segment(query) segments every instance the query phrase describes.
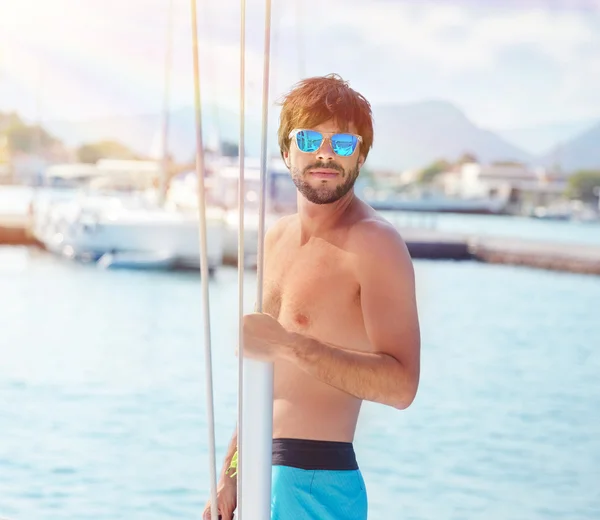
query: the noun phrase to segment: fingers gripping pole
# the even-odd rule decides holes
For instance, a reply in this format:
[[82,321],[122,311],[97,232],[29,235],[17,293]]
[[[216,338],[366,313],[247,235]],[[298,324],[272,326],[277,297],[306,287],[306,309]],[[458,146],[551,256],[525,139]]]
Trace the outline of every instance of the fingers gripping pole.
[[204,178],[204,158],[203,151],[199,68],[198,49],[197,17],[196,0],[191,0],[191,9],[193,48],[194,92],[194,101],[196,120],[196,169],[198,188],[200,258],[201,283],[202,289],[204,340],[205,353],[207,414],[209,454],[209,470],[211,493],[211,518],[217,519],[217,488],[215,442],[215,431],[213,389],[211,345],[209,293],[209,275],[206,230],[206,208]]

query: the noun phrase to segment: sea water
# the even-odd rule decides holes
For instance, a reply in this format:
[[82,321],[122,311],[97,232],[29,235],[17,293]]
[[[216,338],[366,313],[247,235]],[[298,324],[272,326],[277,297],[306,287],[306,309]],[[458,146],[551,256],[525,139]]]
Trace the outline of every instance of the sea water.
[[[205,379],[200,278],[198,273],[107,271],[58,259],[33,249],[0,247],[0,516],[16,520],[124,520],[199,519],[209,492]],[[414,404],[405,412],[370,403],[364,405],[355,440],[357,455],[367,486],[371,519],[597,520],[600,516],[600,277],[474,263],[415,261],[423,345],[420,388]],[[237,275],[235,269],[221,268],[209,283],[215,391],[217,457],[220,465],[234,427],[237,396],[235,344],[237,335]],[[256,274],[248,271],[245,278],[246,308],[251,311],[256,291]]]

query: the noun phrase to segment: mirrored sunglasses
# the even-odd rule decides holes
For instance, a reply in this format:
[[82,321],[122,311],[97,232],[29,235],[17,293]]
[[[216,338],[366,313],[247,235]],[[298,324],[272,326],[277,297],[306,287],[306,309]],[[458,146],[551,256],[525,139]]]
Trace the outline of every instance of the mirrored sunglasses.
[[337,133],[326,136],[322,132],[306,129],[295,129],[290,134],[290,139],[295,138],[298,149],[302,152],[307,153],[314,153],[318,151],[326,138],[329,139],[333,152],[337,155],[343,157],[348,157],[352,155],[356,149],[359,142],[362,142],[362,137],[358,135],[347,133]]

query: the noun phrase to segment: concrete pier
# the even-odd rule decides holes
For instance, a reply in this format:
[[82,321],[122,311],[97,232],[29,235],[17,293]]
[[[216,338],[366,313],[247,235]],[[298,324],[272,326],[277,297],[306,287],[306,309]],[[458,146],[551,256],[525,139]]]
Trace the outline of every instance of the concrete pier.
[[511,265],[520,265],[538,268],[579,273],[600,275],[600,246],[571,243],[560,243],[536,241],[501,237],[479,236],[464,235],[440,232],[435,230],[410,228],[406,229],[398,228],[413,258],[468,260]]
[[406,243],[412,258],[425,259],[464,260],[473,260],[473,255],[469,249],[469,242],[468,237],[460,234],[446,233],[440,232],[432,229],[418,228],[403,228],[399,227],[398,229]]
[[526,266],[568,272],[600,275],[600,246],[562,243],[536,242],[522,240],[499,238],[485,238],[471,239],[469,249],[475,259],[484,262]]

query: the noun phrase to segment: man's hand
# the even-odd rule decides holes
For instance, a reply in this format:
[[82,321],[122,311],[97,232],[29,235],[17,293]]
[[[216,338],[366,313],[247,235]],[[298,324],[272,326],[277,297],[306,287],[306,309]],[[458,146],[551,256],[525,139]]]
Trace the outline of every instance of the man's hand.
[[[232,520],[234,511],[237,505],[237,479],[225,476],[223,482],[219,483],[217,490],[217,508],[220,520]],[[211,520],[211,503],[209,499],[203,513],[202,520]]]
[[243,345],[245,357],[261,361],[272,362],[281,357],[290,341],[292,334],[282,327],[280,323],[268,314],[260,313],[253,313],[243,317]]

